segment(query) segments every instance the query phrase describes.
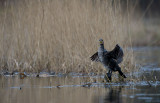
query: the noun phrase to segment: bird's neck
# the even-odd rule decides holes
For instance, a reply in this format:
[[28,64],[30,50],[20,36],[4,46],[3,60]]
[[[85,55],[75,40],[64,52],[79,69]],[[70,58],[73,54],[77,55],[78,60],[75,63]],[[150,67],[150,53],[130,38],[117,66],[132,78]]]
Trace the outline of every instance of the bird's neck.
[[100,47],[103,51],[104,49],[104,44],[100,44]]
[[98,51],[98,55],[100,59],[101,63],[102,62],[104,61],[104,45],[102,44],[101,43]]

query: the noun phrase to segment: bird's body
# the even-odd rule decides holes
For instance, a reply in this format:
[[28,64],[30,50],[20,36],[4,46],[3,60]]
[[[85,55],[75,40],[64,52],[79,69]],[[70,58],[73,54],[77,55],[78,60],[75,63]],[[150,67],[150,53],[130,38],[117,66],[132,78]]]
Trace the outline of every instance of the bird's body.
[[93,55],[91,56],[91,60],[94,61],[101,62],[104,66],[105,68],[109,70],[109,72],[107,74],[108,78],[111,80],[112,71],[118,71],[121,76],[125,78],[127,77],[122,73],[121,69],[118,64],[122,62],[123,60],[123,51],[121,47],[117,44],[113,50],[111,51],[107,51],[104,47],[104,43],[102,39],[98,40],[100,41],[100,48],[99,46],[98,52],[97,52]]
[[105,59],[105,55],[104,57],[105,53],[106,52],[107,52],[104,48],[103,44],[102,46],[101,44],[98,50],[98,56],[101,63],[104,64],[105,67],[106,65],[105,66],[106,62],[107,62]]
[[105,53],[107,53],[107,50],[103,48],[105,47],[102,45],[101,44],[98,50],[98,56],[100,61],[104,66],[106,69],[111,69],[107,67],[109,66],[107,65],[108,63],[108,59],[107,58],[109,57],[105,56]]

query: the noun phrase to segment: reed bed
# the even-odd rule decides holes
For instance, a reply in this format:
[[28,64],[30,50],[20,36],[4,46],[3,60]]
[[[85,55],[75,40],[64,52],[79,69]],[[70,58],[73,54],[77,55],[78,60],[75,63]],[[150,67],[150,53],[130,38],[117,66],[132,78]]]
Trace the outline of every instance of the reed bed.
[[72,72],[87,73],[94,72],[99,74],[105,71],[103,67],[99,64],[90,61],[90,56],[97,51],[98,47],[98,40],[103,37],[106,49],[109,50],[113,49],[116,44],[121,45],[124,50],[125,55],[123,63],[121,65],[123,71],[127,72],[133,70],[135,64],[132,51],[127,51],[128,45],[131,45],[131,39],[128,34],[130,29],[129,30],[130,25],[128,22],[128,17],[124,16],[121,10],[120,2],[114,3],[109,0],[69,0],[22,0],[6,0],[6,1],[3,7],[1,7],[0,15],[0,69],[3,70],[13,71],[17,70],[21,72],[25,71],[28,72],[52,71],[57,72],[67,73]]

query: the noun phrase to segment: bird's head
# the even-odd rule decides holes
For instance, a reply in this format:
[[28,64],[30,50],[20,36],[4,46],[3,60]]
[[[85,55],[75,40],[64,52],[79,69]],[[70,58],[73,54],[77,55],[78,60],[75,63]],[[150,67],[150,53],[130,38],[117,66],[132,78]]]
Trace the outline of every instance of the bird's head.
[[103,39],[99,39],[99,44],[101,45],[105,44],[104,43]]

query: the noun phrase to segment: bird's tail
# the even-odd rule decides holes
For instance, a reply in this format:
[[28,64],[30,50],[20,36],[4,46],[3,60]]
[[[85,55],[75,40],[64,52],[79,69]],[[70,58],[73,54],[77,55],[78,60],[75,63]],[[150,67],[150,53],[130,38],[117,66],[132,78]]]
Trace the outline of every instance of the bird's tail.
[[126,78],[126,77],[121,70],[118,70],[119,74],[124,78]]

